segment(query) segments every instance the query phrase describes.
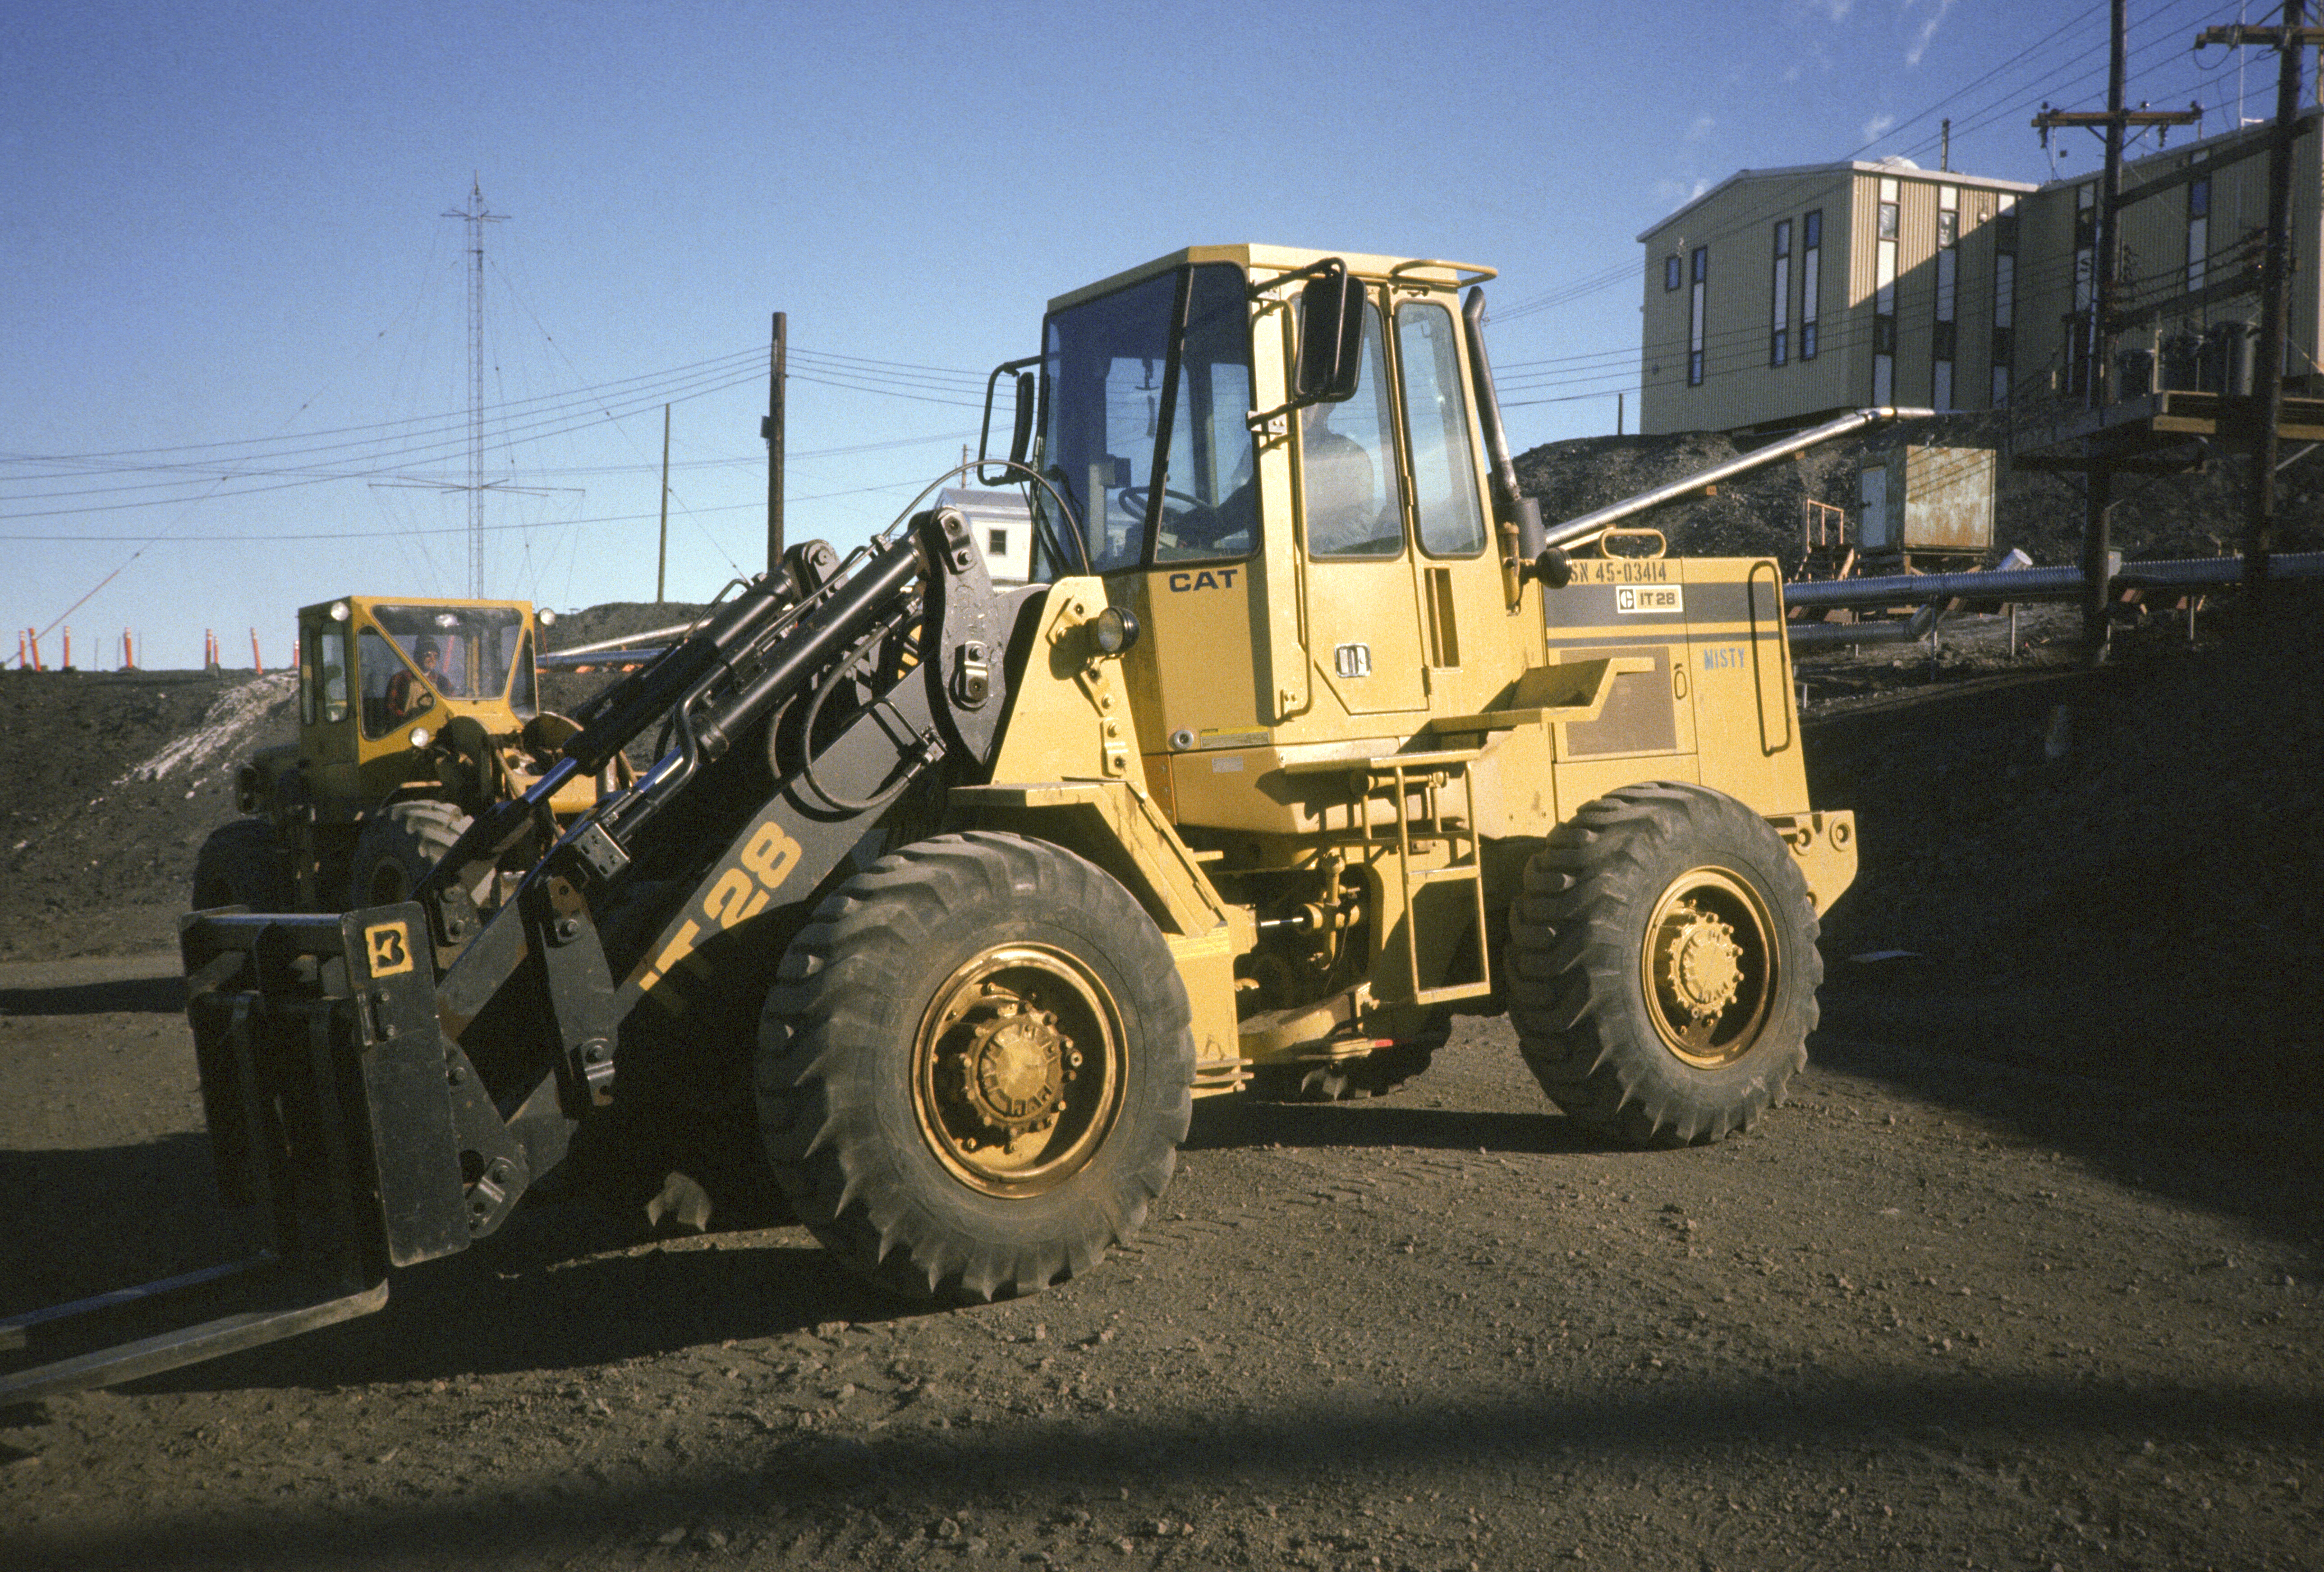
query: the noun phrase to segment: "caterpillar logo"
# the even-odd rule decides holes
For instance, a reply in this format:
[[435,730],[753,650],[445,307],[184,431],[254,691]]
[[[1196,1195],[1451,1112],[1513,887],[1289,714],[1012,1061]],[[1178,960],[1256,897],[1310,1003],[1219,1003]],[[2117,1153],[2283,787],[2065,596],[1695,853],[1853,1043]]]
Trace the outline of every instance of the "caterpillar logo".
[[1677,585],[1648,586],[1624,585],[1616,587],[1615,608],[1618,614],[1676,614],[1683,612],[1683,587]]
[[779,824],[769,822],[759,827],[733,865],[718,876],[699,903],[699,919],[689,918],[639,976],[640,988],[650,991],[672,970],[688,959],[706,931],[724,932],[761,913],[800,859],[803,847]]
[[1231,566],[1212,569],[1169,573],[1167,582],[1168,590],[1173,594],[1218,587],[1233,588],[1239,569]]

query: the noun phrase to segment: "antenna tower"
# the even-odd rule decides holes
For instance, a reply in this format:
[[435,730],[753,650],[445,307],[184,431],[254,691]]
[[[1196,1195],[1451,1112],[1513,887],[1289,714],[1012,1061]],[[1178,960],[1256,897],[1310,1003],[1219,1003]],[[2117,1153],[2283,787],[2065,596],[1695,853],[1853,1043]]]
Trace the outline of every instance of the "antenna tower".
[[468,301],[470,401],[467,493],[469,501],[468,541],[468,597],[480,598],[484,596],[483,460],[484,360],[483,332],[484,264],[483,225],[507,220],[508,216],[489,212],[481,195],[480,175],[473,179],[471,197],[464,208],[447,211],[442,217],[462,219],[466,225],[470,268]]

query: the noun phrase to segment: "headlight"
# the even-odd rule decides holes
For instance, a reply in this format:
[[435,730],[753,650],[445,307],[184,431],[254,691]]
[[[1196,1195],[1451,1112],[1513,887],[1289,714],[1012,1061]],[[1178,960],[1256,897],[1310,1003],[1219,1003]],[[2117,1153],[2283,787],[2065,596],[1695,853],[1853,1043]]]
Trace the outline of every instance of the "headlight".
[[351,615],[351,609],[348,602],[341,601],[333,604],[329,608],[328,614],[332,621],[342,623],[348,621]]
[[412,749],[427,748],[433,735],[428,727],[422,726],[412,728],[408,736],[408,741]]
[[1108,655],[1120,655],[1134,646],[1140,632],[1139,623],[1134,614],[1123,608],[1109,605],[1101,611],[1092,622],[1094,640],[1100,652]]
[[551,626],[558,621],[557,615],[552,609],[544,607],[540,609],[536,614],[539,624],[543,626]]

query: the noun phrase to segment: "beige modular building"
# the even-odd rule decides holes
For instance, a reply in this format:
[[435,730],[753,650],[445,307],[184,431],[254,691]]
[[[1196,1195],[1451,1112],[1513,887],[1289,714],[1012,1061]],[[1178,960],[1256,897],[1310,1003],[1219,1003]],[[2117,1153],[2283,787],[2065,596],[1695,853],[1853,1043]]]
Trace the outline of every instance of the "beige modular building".
[[1895,159],[1739,172],[1641,235],[1647,260],[1643,316],[1641,430],[1650,434],[1691,430],[1731,430],[1794,424],[1823,412],[1880,403],[1981,411],[2005,398],[2019,361],[2015,334],[2017,257],[2015,206],[2037,189],[2024,183],[1923,170]]
[[[1646,250],[1641,350],[1641,431],[1740,430],[1795,425],[1828,412],[1880,403],[1975,411],[2085,390],[2098,171],[2039,186],[1919,167],[1892,159],[1738,173],[1637,236]],[[2266,208],[2266,128],[2253,126],[2126,162],[2116,396],[2133,396],[2156,387],[2230,388],[2259,315],[2257,264]],[[2310,133],[2296,143],[2293,228],[2294,278],[2286,370],[2292,378],[2314,377],[2324,233],[2319,233],[2319,138]]]

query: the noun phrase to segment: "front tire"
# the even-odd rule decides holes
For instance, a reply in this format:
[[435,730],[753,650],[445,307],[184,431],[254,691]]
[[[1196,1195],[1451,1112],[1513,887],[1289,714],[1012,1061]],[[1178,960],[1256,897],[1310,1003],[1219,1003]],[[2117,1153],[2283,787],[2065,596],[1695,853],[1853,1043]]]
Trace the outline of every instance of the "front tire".
[[426,799],[412,799],[390,803],[366,820],[355,844],[349,883],[351,910],[402,902],[465,832],[472,820],[454,804]]
[[891,1290],[921,1301],[976,1302],[1036,1291],[1089,1269],[1133,1234],[1168,1181],[1190,1119],[1194,1055],[1187,997],[1164,937],[1123,886],[1090,863],[1053,845],[1011,836],[979,833],[939,837],[894,852],[828,898],[787,951],[762,1018],[757,1083],[761,1124],[770,1161],[802,1223],[853,1268]]
[[260,911],[289,911],[296,898],[288,858],[271,821],[251,817],[232,822],[209,834],[198,852],[192,883],[192,910],[200,911],[237,904]]
[[1586,805],[1530,859],[1510,920],[1509,1013],[1527,1063],[1546,1093],[1572,1116],[1629,1144],[1648,1148],[1707,1144],[1748,1128],[1764,1110],[1781,1102],[1790,1077],[1806,1062],[1805,1036],[1815,1026],[1821,971],[1813,905],[1788,848],[1765,820],[1731,798],[1693,784],[1654,781],[1624,788]]

